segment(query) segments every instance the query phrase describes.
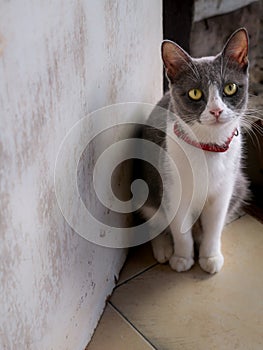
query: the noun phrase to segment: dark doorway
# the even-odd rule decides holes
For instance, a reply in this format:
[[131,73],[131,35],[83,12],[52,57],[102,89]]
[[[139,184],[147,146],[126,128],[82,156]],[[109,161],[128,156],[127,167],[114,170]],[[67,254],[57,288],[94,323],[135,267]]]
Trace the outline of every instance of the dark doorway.
[[[193,5],[194,1],[192,0],[177,1],[173,0],[163,0],[163,38],[174,41],[177,43],[185,50],[189,53],[190,49],[190,36],[192,23],[193,11]],[[164,91],[168,91],[168,83],[166,77],[164,80]]]

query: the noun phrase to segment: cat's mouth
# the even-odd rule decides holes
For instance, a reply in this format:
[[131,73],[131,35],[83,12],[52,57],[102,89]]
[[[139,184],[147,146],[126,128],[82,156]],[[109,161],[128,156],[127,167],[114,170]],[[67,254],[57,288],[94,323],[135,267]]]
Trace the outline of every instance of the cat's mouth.
[[229,118],[224,118],[212,119],[206,119],[202,120],[201,118],[197,120],[200,125],[211,126],[218,126],[230,124],[232,121],[233,123],[233,119]]
[[198,118],[198,121],[201,125],[214,126],[226,125],[232,123],[236,119],[234,115],[232,113],[228,113],[224,112],[219,116],[215,116],[210,113],[210,114],[207,113],[201,114],[200,118]]

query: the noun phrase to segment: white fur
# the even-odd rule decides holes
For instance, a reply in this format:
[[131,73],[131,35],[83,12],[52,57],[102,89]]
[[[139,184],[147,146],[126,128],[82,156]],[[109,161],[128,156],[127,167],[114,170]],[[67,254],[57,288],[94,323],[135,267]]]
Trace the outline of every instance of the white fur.
[[[191,229],[183,233],[182,228],[183,223],[188,222],[190,228],[193,223],[192,214],[199,210],[201,214],[201,220],[203,232],[199,253],[199,261],[201,268],[210,273],[216,273],[223,267],[224,259],[221,250],[221,236],[225,221],[236,178],[236,169],[238,165],[241,151],[241,135],[233,137],[229,150],[223,153],[217,153],[205,151],[205,157],[208,173],[208,183],[203,183],[206,181],[200,160],[200,150],[178,139],[175,143],[171,138],[167,137],[167,150],[177,165],[182,185],[182,199],[177,213],[170,225],[174,243],[173,252],[167,245],[167,237],[161,236],[153,244],[154,254],[158,261],[163,262],[169,259],[171,267],[179,272],[189,270],[194,263],[194,243]],[[208,104],[201,116],[202,125],[195,123],[192,128],[199,142],[210,142],[222,144],[231,136],[235,128],[239,128],[238,120],[219,97],[215,87],[211,84]],[[169,183],[164,183],[164,189],[170,197],[171,202],[178,192],[178,182],[173,187],[172,174],[169,175]],[[207,186],[207,194],[204,206],[200,208],[202,202],[198,196],[198,190]],[[213,108],[224,109],[218,123],[209,111]],[[166,128],[172,132],[174,123],[169,121]],[[193,171],[197,176],[198,182],[193,185]],[[192,199],[193,191],[197,191],[197,195]],[[190,215],[186,216],[187,211]]]

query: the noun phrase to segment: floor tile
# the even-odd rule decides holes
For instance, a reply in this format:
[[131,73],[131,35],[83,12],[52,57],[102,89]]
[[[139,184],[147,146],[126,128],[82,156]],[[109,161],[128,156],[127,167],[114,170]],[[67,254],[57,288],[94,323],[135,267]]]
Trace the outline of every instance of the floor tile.
[[112,296],[111,301],[129,320],[158,350],[189,349],[211,349],[222,350],[228,349],[255,350],[263,349],[263,225],[250,216],[246,215],[226,227],[223,238],[223,249],[225,257],[225,266],[221,272],[212,276],[205,273],[196,265],[190,272],[180,274],[171,270],[168,265],[158,265],[117,288]]
[[131,248],[124,266],[120,274],[120,275],[117,286],[121,284],[140,273],[141,273],[150,267],[156,265],[157,263],[155,259],[153,258],[151,244],[147,243],[140,246]]
[[86,350],[124,350],[151,350],[153,349],[143,338],[136,330],[134,330],[128,322],[110,305],[107,306],[102,317],[94,335]]

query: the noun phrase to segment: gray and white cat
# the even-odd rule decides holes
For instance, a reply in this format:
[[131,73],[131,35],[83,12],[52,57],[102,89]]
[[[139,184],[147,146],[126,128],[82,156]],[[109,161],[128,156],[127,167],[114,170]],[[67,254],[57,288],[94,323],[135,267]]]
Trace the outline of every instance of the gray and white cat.
[[[162,45],[162,57],[165,66],[170,88],[149,117],[149,126],[143,129],[143,138],[157,144],[168,152],[176,164],[180,178],[182,190],[182,195],[179,207],[175,216],[166,230],[152,240],[153,253],[158,262],[162,263],[169,261],[171,268],[179,272],[189,270],[194,263],[194,242],[198,241],[199,249],[199,264],[204,271],[212,274],[220,271],[224,263],[224,258],[221,251],[221,235],[225,223],[230,220],[239,209],[248,192],[247,187],[247,181],[242,172],[242,137],[241,130],[246,111],[248,95],[248,37],[246,29],[242,28],[233,33],[225,45],[221,53],[213,57],[193,58],[189,55],[178,45],[170,41],[164,41]],[[174,179],[174,174],[162,158],[160,154],[156,154],[160,166],[165,169],[166,176],[162,179],[147,163],[142,166],[143,177],[150,188],[148,200],[141,209],[142,216],[147,220],[153,216],[161,202],[161,195],[165,192],[171,203],[178,192],[177,183]],[[200,203],[197,195],[193,197],[193,178],[191,174],[195,170],[199,183],[195,184],[195,189],[207,185],[207,194],[204,204],[199,208]],[[207,166],[207,184],[202,183],[205,181],[200,164],[200,151],[204,156]],[[191,213],[187,217],[189,227],[194,226],[182,233],[183,222],[189,209]],[[178,138],[177,143],[168,137],[169,132],[173,132]],[[194,212],[201,212],[194,225]],[[159,113],[159,107],[165,108],[165,113]],[[165,217],[165,208],[162,213]],[[163,132],[159,131],[161,125]],[[156,125],[157,129],[152,126]]]

